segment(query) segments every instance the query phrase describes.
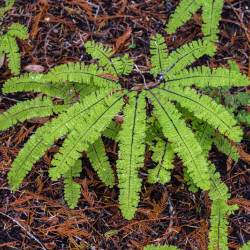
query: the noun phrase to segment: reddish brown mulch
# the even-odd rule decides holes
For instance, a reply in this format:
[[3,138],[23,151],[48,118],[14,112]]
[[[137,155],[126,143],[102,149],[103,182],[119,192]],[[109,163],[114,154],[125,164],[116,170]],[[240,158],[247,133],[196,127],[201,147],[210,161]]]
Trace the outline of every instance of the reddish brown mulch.
[[[143,184],[140,203],[135,218],[130,221],[125,220],[120,213],[118,200],[119,188],[109,189],[100,181],[85,155],[83,155],[83,172],[79,181],[82,185],[82,195],[76,209],[69,210],[63,198],[63,189],[62,182],[53,182],[47,175],[53,153],[58,151],[58,147],[48,151],[43,159],[39,160],[25,179],[19,191],[12,192],[7,182],[7,176],[11,163],[31,134],[44,122],[37,120],[32,122],[23,122],[14,128],[0,133],[0,204],[0,249],[140,249],[148,244],[155,243],[175,245],[183,249],[205,249],[208,241],[210,204],[207,193],[201,192],[194,194],[190,193],[183,179],[182,164],[177,158],[171,180],[167,185],[149,185],[144,174],[153,164],[150,160],[146,161],[140,177],[143,178]],[[85,52],[84,43],[90,39],[112,46],[118,55],[128,52],[139,68],[145,67],[150,57],[149,46],[149,38],[157,32],[165,35],[169,50],[171,50],[202,36],[199,13],[194,15],[194,19],[185,24],[174,35],[167,35],[164,29],[170,15],[180,1],[159,0],[145,1],[116,1],[48,0],[18,0],[10,11],[5,16],[3,24],[6,28],[13,23],[21,23],[28,28],[30,36],[28,41],[18,40],[22,61],[22,74],[26,66],[34,64],[44,66],[44,74],[55,66],[69,62],[83,62],[90,63],[91,57]],[[232,195],[231,204],[237,204],[241,209],[229,217],[229,248],[236,249],[249,239],[249,201],[247,201],[247,186],[249,178],[248,166],[250,160],[249,151],[249,128],[243,123],[245,138],[239,146],[241,158],[237,164],[213,147],[210,160],[216,165]],[[213,58],[203,57],[193,65],[205,64],[214,67],[226,65],[229,58],[236,61],[242,72],[250,77],[249,59],[250,13],[248,0],[231,0],[225,3],[220,24],[220,37],[217,53]],[[21,93],[5,95],[0,91],[0,113],[18,102],[37,96],[39,93]],[[117,146],[107,139],[106,148],[114,169],[115,165]],[[5,64],[0,70],[0,90],[5,81],[12,76]],[[141,82],[139,76],[135,74],[133,78],[127,79],[131,84]],[[129,48],[129,44],[136,44],[134,49]],[[240,90],[233,88],[234,93]]]

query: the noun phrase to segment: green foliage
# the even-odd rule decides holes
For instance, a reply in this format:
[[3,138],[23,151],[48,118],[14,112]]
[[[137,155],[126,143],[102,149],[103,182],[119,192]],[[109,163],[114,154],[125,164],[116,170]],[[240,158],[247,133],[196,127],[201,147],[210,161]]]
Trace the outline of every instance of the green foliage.
[[9,10],[11,9],[14,4],[15,0],[6,0],[5,5],[5,7],[0,8],[0,20],[3,19],[3,15]]
[[75,165],[70,166],[70,167],[67,172],[64,173],[63,177],[65,178],[64,181],[64,195],[65,199],[70,206],[70,208],[73,208],[77,206],[78,199],[80,198],[80,189],[81,185],[73,181],[73,177],[77,177],[80,176],[81,168],[82,170],[81,164],[82,164],[81,160],[77,160],[74,164]]
[[202,19],[203,23],[202,25],[202,29],[204,36],[204,40],[216,42],[218,38],[217,32],[218,34],[219,19],[220,21],[223,4],[223,0],[182,0],[171,17],[169,22],[167,25],[166,30],[168,34],[174,33],[179,27],[185,23],[191,18],[192,14],[196,13],[198,9],[202,8]]
[[248,250],[250,247],[250,241],[246,243],[240,248],[238,249],[240,250]]
[[[0,121],[5,120],[4,130],[18,120],[22,120],[29,118],[26,109],[32,110],[30,115],[35,116],[51,115],[60,111],[59,115],[37,129],[20,151],[18,156],[14,161],[8,177],[12,190],[16,190],[32,167],[59,138],[65,137],[59,153],[55,153],[49,173],[50,177],[54,180],[65,177],[65,198],[71,208],[75,207],[80,193],[80,185],[72,180],[79,175],[81,168],[79,160],[82,156],[81,152],[86,152],[100,179],[111,187],[115,184],[114,174],[106,155],[102,136],[110,138],[119,142],[119,151],[117,163],[118,186],[120,190],[119,200],[122,213],[127,220],[133,218],[140,199],[141,180],[138,176],[140,168],[144,167],[144,159],[146,143],[153,152],[152,158],[157,164],[154,169],[149,170],[148,180],[152,183],[159,182],[163,184],[170,180],[170,174],[169,170],[173,168],[173,160],[175,153],[181,158],[185,167],[185,177],[192,186],[192,190],[196,191],[197,187],[209,191],[210,198],[213,202],[212,211],[210,242],[211,248],[226,246],[226,235],[227,223],[225,219],[235,208],[228,206],[226,202],[230,197],[225,184],[221,183],[219,174],[215,172],[215,168],[207,159],[209,150],[217,135],[226,141],[225,137],[240,143],[242,136],[242,132],[230,111],[207,95],[202,95],[192,85],[196,85],[197,89],[221,86],[228,88],[232,85],[239,86],[249,85],[249,80],[239,72],[234,64],[230,70],[224,68],[211,70],[207,67],[199,67],[188,70],[184,68],[204,55],[214,55],[216,49],[211,42],[198,40],[185,45],[169,55],[163,37],[159,34],[151,39],[152,67],[151,71],[155,81],[153,85],[147,86],[147,81],[138,88],[123,90],[121,80],[123,75],[127,76],[131,73],[133,61],[126,55],[122,57],[113,57],[114,51],[110,48],[94,42],[86,42],[87,52],[96,60],[97,64],[88,65],[78,63],[74,64],[70,63],[56,67],[50,72],[45,75],[37,74],[28,74],[10,79],[4,84],[3,92],[12,93],[23,91],[41,92],[48,97],[37,100],[18,104],[0,117]],[[116,123],[114,117],[119,114],[123,118],[122,125]],[[53,103],[50,98],[62,98],[64,102]],[[181,9],[187,3],[194,4],[198,1],[182,1]],[[197,6],[193,9],[187,8],[191,14]],[[230,157],[234,149],[230,149]],[[182,17],[182,22],[188,17]],[[211,14],[216,19],[216,14]]]
[[149,169],[148,172],[148,182],[150,183],[154,183],[158,182],[159,183],[164,184],[170,181],[171,176],[169,175],[171,174],[169,170],[174,168],[173,161],[173,160],[175,156],[173,151],[170,145],[166,142],[159,138],[155,145],[150,145],[150,149],[154,152],[152,157],[151,157],[153,161],[158,163],[156,167],[153,169]]
[[108,161],[108,157],[106,156],[105,147],[103,142],[101,138],[98,138],[94,143],[89,145],[89,147],[87,151],[87,154],[93,167],[98,174],[99,178],[108,186],[113,187],[115,183],[115,180],[113,172]]
[[[20,72],[20,57],[18,45],[16,41],[16,37],[23,40],[28,39],[28,32],[27,28],[20,24],[16,23],[17,24],[12,24],[4,35],[0,31],[0,60],[2,57],[4,52],[6,55],[7,53],[8,65],[11,71],[14,75],[18,75]],[[7,1],[6,3],[6,7],[0,9],[0,18],[2,19],[5,12],[9,10],[13,6],[14,2],[15,1]]]
[[163,245],[159,245],[155,246],[152,244],[153,245],[149,245],[143,248],[145,250],[177,250],[178,248],[174,246]]

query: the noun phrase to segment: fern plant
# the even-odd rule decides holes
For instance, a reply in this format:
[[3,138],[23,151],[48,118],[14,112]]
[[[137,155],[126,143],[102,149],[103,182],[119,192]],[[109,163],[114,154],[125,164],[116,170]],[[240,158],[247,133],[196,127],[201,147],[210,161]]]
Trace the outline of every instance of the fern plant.
[[[16,41],[16,38],[23,39],[23,40],[28,39],[28,33],[27,28],[22,25],[18,23],[14,23],[8,28],[7,32],[4,32],[4,26],[0,31],[0,60],[4,55],[4,53],[7,54],[8,64],[12,74],[17,75],[20,73],[20,55],[18,45]],[[5,4],[5,7],[1,8],[0,9],[0,21],[3,17],[4,13],[11,9],[14,3],[14,0],[7,0]],[[1,26],[1,21],[0,24]]]
[[[207,95],[200,95],[190,86],[195,83],[197,88],[217,87],[219,79],[221,85],[226,86],[233,84],[237,86],[243,86],[249,83],[248,79],[243,75],[227,69],[217,69],[211,70],[206,67],[184,70],[186,66],[205,54],[213,55],[215,47],[209,42],[196,41],[184,46],[168,56],[166,45],[162,36],[158,34],[151,39],[152,67],[151,73],[157,78],[162,79],[150,87],[145,86],[138,90],[128,90],[122,89],[118,79],[123,74],[127,75],[132,71],[133,61],[126,56],[109,59],[114,53],[110,48],[104,48],[99,44],[92,42],[86,43],[87,52],[99,62],[100,68],[96,65],[74,64],[70,63],[56,67],[46,75],[32,73],[12,78],[5,83],[3,89],[4,94],[22,91],[32,91],[45,93],[47,97],[19,103],[0,116],[0,129],[3,130],[19,121],[38,116],[48,116],[54,113],[61,113],[58,117],[40,127],[25,145],[13,163],[8,177],[13,190],[17,189],[25,176],[39,158],[53,145],[55,140],[67,135],[60,152],[55,155],[49,174],[54,181],[63,176],[67,176],[67,171],[73,168],[77,174],[79,168],[74,166],[81,156],[80,152],[86,151],[100,178],[109,186],[114,186],[113,173],[110,169],[100,135],[108,136],[118,141],[120,149],[117,164],[120,192],[120,202],[122,212],[127,219],[133,218],[139,199],[141,181],[138,177],[138,171],[143,165],[146,142],[152,143],[155,139],[153,135],[157,136],[158,130],[162,131],[163,141],[151,146],[155,153],[154,160],[161,162],[157,172],[165,170],[167,172],[175,153],[182,159],[188,174],[195,185],[203,190],[211,189],[209,166],[201,145],[192,131],[186,124],[175,104],[177,102],[191,112],[197,118],[202,120],[228,138],[237,142],[241,140],[242,132],[233,117],[223,106],[216,103]],[[123,123],[118,131],[112,118],[122,111],[123,117]],[[154,108],[147,123],[146,108],[149,98]],[[63,105],[53,102],[50,97],[61,97],[65,101]],[[160,172],[161,183],[165,183],[170,177],[163,177]],[[152,131],[150,139],[147,135],[148,131]],[[77,203],[68,202],[71,207]],[[160,152],[164,147],[165,153]],[[166,167],[161,167],[166,163]]]
[[198,9],[202,8],[202,20],[203,22],[202,27],[202,31],[204,35],[204,40],[210,41],[212,42],[216,42],[218,38],[218,30],[219,20],[221,19],[221,15],[223,4],[223,0],[182,0],[171,17],[166,27],[166,30],[168,34],[174,33],[179,27],[185,23],[190,19],[192,14],[197,13]]
[[[183,46],[170,54],[165,43],[164,37],[158,34],[151,38],[150,45],[152,73],[155,80],[151,82],[146,81],[139,86],[135,86],[129,89],[124,89],[121,84],[124,76],[129,77],[133,67],[133,62],[127,54],[122,57],[114,57],[114,51],[110,48],[89,40],[85,45],[88,53],[96,60],[98,64],[70,63],[56,67],[45,75],[31,73],[9,79],[4,85],[2,89],[4,93],[14,93],[24,91],[42,92],[46,97],[39,97],[33,100],[18,103],[0,116],[0,130],[4,130],[16,124],[32,117],[41,117],[60,114],[38,128],[21,150],[12,164],[8,177],[12,190],[17,190],[25,177],[32,167],[57,140],[65,136],[60,152],[55,154],[49,174],[53,181],[63,177],[65,185],[65,198],[71,208],[75,207],[80,194],[80,185],[73,179],[79,176],[81,169],[81,152],[86,152],[100,179],[109,187],[114,187],[114,174],[106,156],[102,136],[108,137],[119,142],[119,158],[116,165],[120,191],[119,201],[122,214],[127,219],[133,218],[140,199],[139,195],[142,181],[138,176],[138,172],[144,165],[144,156],[147,143],[154,152],[152,159],[158,163],[155,169],[149,170],[148,179],[151,183],[159,182],[164,184],[170,180],[170,171],[173,167],[173,159],[176,154],[182,159],[185,167],[185,178],[194,189],[208,190],[213,203],[212,210],[210,241],[209,249],[220,248],[225,249],[227,242],[226,232],[227,228],[226,216],[234,211],[236,206],[228,206],[226,202],[230,196],[225,185],[220,181],[219,174],[215,172],[215,166],[207,160],[210,142],[204,144],[203,141],[209,141],[209,137],[206,133],[203,138],[199,132],[202,124],[221,137],[240,142],[243,134],[232,113],[207,95],[201,95],[199,90],[218,87],[245,86],[249,84],[249,79],[238,71],[223,68],[211,69],[205,66],[188,69],[185,68],[204,55],[213,56],[217,48],[209,41],[194,41]],[[121,125],[116,123],[114,117],[118,114],[124,118]],[[192,118],[193,122],[192,126],[186,122],[188,116]]]

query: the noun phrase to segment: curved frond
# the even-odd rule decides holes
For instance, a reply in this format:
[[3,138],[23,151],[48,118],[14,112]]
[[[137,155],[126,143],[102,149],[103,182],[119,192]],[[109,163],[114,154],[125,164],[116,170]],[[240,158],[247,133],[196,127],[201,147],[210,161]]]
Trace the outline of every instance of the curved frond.
[[139,95],[139,97],[134,98],[130,98],[129,104],[124,109],[124,113],[125,115],[121,130],[118,135],[119,143],[119,158],[117,162],[117,171],[119,182],[120,194],[119,196],[120,208],[124,217],[127,219],[131,219],[134,215],[140,198],[139,193],[141,189],[141,180],[138,176],[138,171],[140,167],[143,167],[144,156],[145,152],[145,141],[144,143],[146,124],[145,125],[146,117],[146,113],[145,109],[146,105],[144,97],[145,96]]
[[39,97],[38,98],[31,100],[21,102],[13,106],[8,110],[2,114],[0,116],[0,130],[4,130],[10,127],[12,127],[18,122],[16,121],[20,121],[22,122],[28,119],[35,117],[44,117],[49,116],[53,114],[53,112],[58,112],[63,111],[67,109],[67,105],[60,105],[56,106],[52,103],[51,98],[43,97],[45,98]]
[[189,20],[194,13],[200,8],[203,1],[199,0],[182,0],[178,6],[177,7],[173,15],[171,15],[170,19],[166,27],[166,30],[168,34],[174,33],[177,29],[178,28]]
[[155,146],[151,145],[150,149],[154,152],[151,158],[152,158],[153,161],[158,163],[156,167],[152,169],[148,170],[148,182],[150,183],[154,183],[158,182],[162,184],[164,184],[170,181],[171,177],[170,175],[171,173],[169,170],[174,168],[173,161],[173,160],[175,156],[170,144],[160,139],[159,139],[156,144]]
[[[96,105],[91,107],[88,111],[85,112],[75,120],[71,123],[67,124],[72,130],[67,137],[64,142],[61,148],[59,153],[57,153],[51,163],[56,167],[51,168],[49,172],[52,179],[56,180],[69,169],[69,167],[75,163],[75,161],[81,157],[81,152],[88,150],[90,144],[94,143],[101,135],[101,131],[107,127],[111,121],[114,116],[119,112],[123,104],[123,97],[117,94],[113,94],[111,98],[111,96],[106,97]],[[77,126],[77,124],[81,124],[81,126]]]
[[112,79],[106,75],[102,68],[99,67],[95,64],[86,65],[82,62],[83,63],[75,63],[77,64],[72,63],[64,64],[56,67],[51,70],[51,73],[46,74],[46,79],[55,82],[61,82],[59,81],[66,82],[83,83],[91,86],[93,85],[104,88],[108,88],[112,89],[113,88],[117,89],[117,78]]
[[117,74],[116,70],[113,65],[112,60],[111,62],[110,57],[114,55],[114,51],[109,47],[104,48],[102,44],[98,43],[95,43],[95,41],[88,41],[85,45],[86,50],[87,48],[87,53],[88,53],[95,59],[97,59],[99,64],[105,68],[105,72],[111,73],[112,75],[117,76]]
[[3,93],[13,93],[25,91],[27,92],[32,91],[36,92],[40,92],[44,94],[50,95],[54,97],[60,97],[64,99],[66,103],[71,101],[70,100],[70,89],[72,88],[72,84],[69,84],[65,86],[61,82],[52,84],[49,79],[46,78],[46,75],[30,73],[29,74],[25,74],[20,76],[21,77],[13,77],[8,80],[7,80],[2,89]]
[[26,38],[27,40],[29,36],[28,35],[28,31],[26,27],[18,23],[15,23],[11,25],[8,29],[8,35],[15,36],[19,38],[25,40]]
[[199,144],[195,138],[192,132],[185,124],[184,120],[180,119],[180,115],[174,105],[161,96],[157,96],[158,93],[156,89],[154,92],[150,91],[147,95],[153,102],[153,104],[155,107],[155,113],[162,127],[163,132],[165,137],[170,141],[173,150],[183,161],[184,165],[188,167],[188,172],[196,185],[204,190],[209,190],[209,177],[208,173],[206,160],[202,153],[202,150]]
[[153,74],[156,77],[158,73],[163,73],[164,75],[167,71],[168,62],[167,64],[168,51],[167,46],[164,38],[159,34],[158,34],[155,36],[151,37],[150,44],[150,53],[152,54],[151,61],[153,67],[150,71],[152,75]]
[[61,114],[58,118],[54,119],[50,122],[48,122],[41,127],[37,129],[36,133],[30,137],[28,141],[20,151],[18,155],[12,164],[12,168],[8,174],[8,178],[9,182],[12,187],[12,190],[17,190],[26,175],[31,169],[33,165],[38,160],[44,155],[45,151],[49,149],[54,143],[54,141],[66,134],[70,131],[74,129],[74,126],[80,118],[81,116],[86,117],[85,112],[89,112],[89,109],[102,102],[106,95],[109,93],[104,91],[101,93],[94,93],[87,97],[86,96],[85,102],[76,103],[71,107],[66,112]]
[[246,243],[240,248],[237,250],[249,250],[250,248],[250,241],[249,241]]
[[14,4],[15,0],[6,0],[5,7],[0,8],[0,19],[2,19],[4,14],[6,14],[4,13],[11,9]]
[[242,86],[246,86],[250,84],[250,82],[246,75],[244,75],[234,70],[230,70],[225,68],[214,68],[212,71],[209,67],[203,66],[191,69],[193,68],[183,70],[181,73],[173,74],[169,74],[165,76],[166,84],[170,86],[170,85],[189,86],[196,85],[197,88],[203,89],[207,87],[215,88],[220,87]]
[[73,178],[76,177],[80,176],[80,173],[82,169],[82,164],[81,160],[77,160],[74,165],[70,166],[70,169],[66,172],[64,173],[63,177],[65,178],[64,181],[64,196],[67,203],[71,209],[75,208],[77,206],[78,200],[80,197],[80,191],[81,185],[73,181]]
[[91,145],[89,145],[89,147],[87,151],[87,156],[88,156],[91,163],[91,164],[97,173],[99,178],[108,186],[113,187],[115,183],[115,180],[113,171],[108,160],[108,158],[105,151],[105,146],[101,138],[99,138]]
[[168,75],[176,74],[182,70],[188,65],[192,64],[194,62],[199,58],[205,55],[213,56],[216,50],[216,47],[210,42],[206,41],[202,42],[202,40],[196,40],[198,41],[193,41],[189,43],[184,45],[180,48],[175,51],[171,54],[169,56],[166,61],[166,63],[168,70],[168,74],[165,76],[167,81],[168,79]]
[[217,41],[218,37],[217,33],[219,32],[218,28],[219,24],[219,20],[221,19],[221,16],[223,4],[223,0],[203,0],[202,3],[202,19],[204,23],[202,26],[202,30],[204,35],[204,40],[215,42]]
[[241,141],[243,133],[239,126],[234,126],[238,123],[233,117],[226,109],[223,105],[218,104],[210,97],[206,95],[199,95],[194,89],[188,88],[184,88],[176,86],[176,87],[161,89],[158,93],[162,95],[170,100],[174,100],[178,102],[182,106],[186,108],[190,111],[194,113],[194,115],[200,119],[205,121],[216,128],[220,131],[220,133],[224,134],[234,141],[239,142]]

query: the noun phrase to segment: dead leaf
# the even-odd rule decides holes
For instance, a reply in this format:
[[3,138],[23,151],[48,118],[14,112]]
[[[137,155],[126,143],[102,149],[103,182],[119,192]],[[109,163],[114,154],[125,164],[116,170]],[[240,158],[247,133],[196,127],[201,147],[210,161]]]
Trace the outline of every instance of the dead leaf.
[[24,70],[28,72],[36,73],[40,73],[44,71],[44,67],[40,65],[28,65],[24,67]]
[[117,39],[116,44],[115,52],[116,51],[117,51],[122,44],[129,38],[132,31],[130,27],[128,26],[125,31],[123,35]]
[[49,121],[49,117],[33,117],[35,118],[28,119],[27,122],[37,124],[37,123],[42,124],[47,123],[45,122]]

